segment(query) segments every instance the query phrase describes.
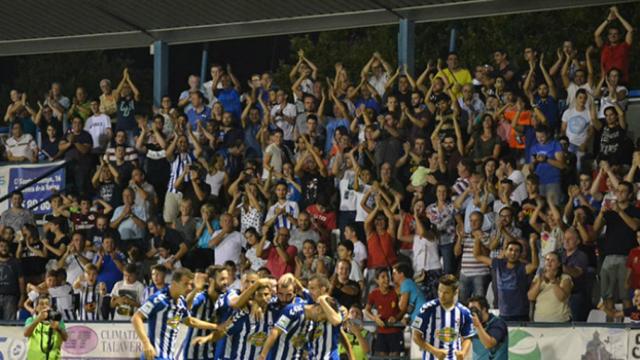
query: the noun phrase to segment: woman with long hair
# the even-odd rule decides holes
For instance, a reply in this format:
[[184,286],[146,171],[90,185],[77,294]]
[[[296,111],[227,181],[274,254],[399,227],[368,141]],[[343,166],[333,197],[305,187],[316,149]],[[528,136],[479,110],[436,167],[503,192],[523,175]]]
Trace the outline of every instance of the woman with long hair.
[[541,274],[535,277],[528,292],[528,300],[536,302],[533,320],[536,322],[567,322],[571,320],[571,310],[569,304],[569,300],[573,286],[573,282],[570,276],[563,273],[560,255],[556,252],[551,252],[546,255],[544,268]]

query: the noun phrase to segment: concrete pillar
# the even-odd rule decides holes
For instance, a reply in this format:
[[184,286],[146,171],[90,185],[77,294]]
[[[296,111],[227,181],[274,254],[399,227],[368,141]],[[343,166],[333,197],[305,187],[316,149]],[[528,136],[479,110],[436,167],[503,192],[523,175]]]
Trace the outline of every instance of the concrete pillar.
[[401,68],[406,64],[408,68],[408,72],[413,75],[415,70],[415,24],[413,21],[406,19],[400,19],[398,35],[398,64]]
[[169,61],[168,54],[169,56],[168,46],[166,42],[159,40],[153,43],[152,48],[152,53],[154,57],[153,84],[153,93],[154,105],[158,107],[160,106],[162,97],[168,93],[168,66]]

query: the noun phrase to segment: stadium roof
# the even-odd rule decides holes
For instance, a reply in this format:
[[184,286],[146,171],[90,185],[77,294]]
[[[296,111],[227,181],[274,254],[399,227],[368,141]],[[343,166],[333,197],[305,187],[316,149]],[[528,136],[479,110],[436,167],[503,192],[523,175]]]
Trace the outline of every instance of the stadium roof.
[[331,30],[397,24],[399,19],[403,18],[419,22],[437,21],[524,12],[539,11],[630,2],[629,0],[539,0],[535,1],[515,0],[290,0],[138,0],[132,1],[118,0],[59,0],[54,2],[39,0],[10,1],[10,6],[4,5],[5,15],[0,25],[0,56],[139,47],[145,47],[157,40],[167,41],[168,45]]

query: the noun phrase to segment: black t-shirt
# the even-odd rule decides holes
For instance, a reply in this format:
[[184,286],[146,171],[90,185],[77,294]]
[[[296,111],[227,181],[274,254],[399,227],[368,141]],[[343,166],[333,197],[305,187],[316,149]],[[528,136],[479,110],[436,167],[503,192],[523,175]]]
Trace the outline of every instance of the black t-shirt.
[[22,270],[20,264],[17,260],[13,258],[9,258],[7,261],[0,260],[0,295],[16,295],[20,293],[19,284],[19,278],[22,277]]
[[630,146],[629,140],[624,129],[619,126],[616,126],[612,128],[605,126],[600,137],[600,151],[598,154],[598,159],[607,161],[613,165],[626,164],[630,163],[631,157],[633,150]]
[[305,209],[310,205],[315,204],[320,196],[328,199],[332,196],[331,189],[336,188],[331,183],[330,178],[322,176],[317,173],[310,173],[305,171],[301,178],[302,184],[302,192],[301,209]]
[[152,240],[153,245],[157,248],[161,245],[166,247],[169,252],[174,255],[178,252],[180,244],[184,242],[184,238],[182,237],[181,233],[176,230],[169,228],[165,228],[165,232],[164,237],[160,238],[161,237],[153,237]]
[[136,102],[131,98],[120,98],[117,103],[117,123],[116,130],[132,130],[136,129],[135,112],[135,108]]
[[[600,241],[601,254],[604,256],[611,255],[618,255],[627,256],[631,249],[637,246],[635,231],[628,226],[620,216],[614,211],[606,211],[604,214],[604,219],[607,224],[604,239]],[[634,206],[629,206],[623,211],[628,215],[636,219],[640,218],[640,210]]]
[[118,172],[121,186],[128,186],[131,178],[132,172],[134,170],[135,166],[129,161],[124,161],[123,163],[119,165],[117,164],[113,164],[116,169]]
[[[360,304],[361,294],[360,288],[358,283],[354,281],[349,279],[347,284],[342,285],[340,289],[336,287],[330,296],[334,297],[339,304],[348,308],[355,304]],[[351,287],[358,289],[358,293],[355,295],[349,295],[343,292],[342,288],[346,286]]]
[[206,183],[202,181],[199,182],[199,186],[202,191],[207,195],[202,201],[198,198],[193,187],[192,183],[190,182],[183,182],[179,189],[183,195],[183,199],[187,199],[191,200],[192,204],[192,209],[200,209],[203,204],[207,201],[209,196],[211,193],[211,187]]
[[102,246],[103,239],[108,235],[109,235],[116,240],[116,244],[119,239],[119,232],[114,229],[108,228],[104,230],[99,230],[96,226],[88,231],[86,239],[91,242],[94,247],[98,248]]
[[[77,165],[74,169],[78,170],[83,169],[88,172],[92,171],[93,158],[87,154],[81,154],[74,145],[66,151],[65,156],[65,160],[77,160]],[[87,131],[81,130],[79,134],[76,135],[75,139],[75,143],[88,145],[93,148],[93,141],[91,135]],[[71,129],[67,133],[67,135],[71,133]]]
[[110,182],[108,183],[104,183],[100,184],[96,190],[100,198],[109,203],[112,207],[116,208],[122,204],[122,189],[119,185],[114,182]]

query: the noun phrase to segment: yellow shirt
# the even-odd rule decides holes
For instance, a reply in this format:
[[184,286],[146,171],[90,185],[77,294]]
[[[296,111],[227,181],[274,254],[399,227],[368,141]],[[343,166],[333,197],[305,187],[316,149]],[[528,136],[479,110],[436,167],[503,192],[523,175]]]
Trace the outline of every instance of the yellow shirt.
[[453,84],[452,91],[456,98],[460,98],[462,95],[461,90],[464,85],[472,83],[472,77],[470,73],[467,69],[461,68],[452,72],[449,68],[445,68],[436,74],[436,77],[446,78],[449,84]]
[[[61,354],[62,338],[59,332],[51,329],[49,324],[45,322],[41,322],[36,327],[28,340],[28,350],[27,359],[32,360],[46,360],[46,351],[49,350],[49,360],[54,360],[61,359]],[[36,318],[32,316],[26,320],[25,327],[30,326]],[[66,329],[64,321],[60,321],[59,325],[60,329]],[[50,332],[53,336],[50,342],[49,338]]]

